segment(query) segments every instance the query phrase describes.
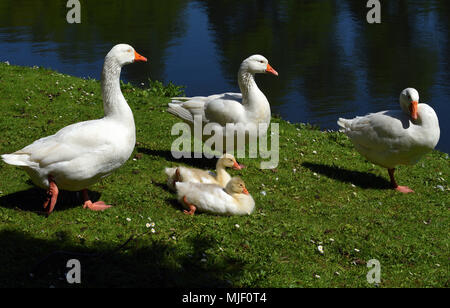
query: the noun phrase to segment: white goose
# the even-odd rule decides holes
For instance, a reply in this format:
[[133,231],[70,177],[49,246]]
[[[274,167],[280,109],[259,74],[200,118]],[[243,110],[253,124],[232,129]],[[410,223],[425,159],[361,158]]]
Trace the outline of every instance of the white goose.
[[105,59],[102,76],[102,90],[105,116],[101,119],[77,123],[63,128],[53,135],[38,140],[15,153],[2,155],[2,159],[8,164],[22,167],[29,175],[34,184],[47,190],[47,199],[43,204],[48,213],[52,212],[56,203],[59,189],[74,191],[83,190],[84,207],[97,211],[104,210],[110,207],[101,201],[93,203],[89,199],[87,188],[108,175],[121,166],[128,160],[135,146],[135,126],[133,114],[120,89],[120,80],[121,68],[125,65],[140,61],[147,62],[146,58],[138,54],[130,45],[121,44],[113,47]]
[[254,211],[255,203],[245,186],[245,184],[240,178],[236,177],[229,181],[225,189],[220,186],[212,184],[190,183],[177,182],[176,186],[179,202],[187,209],[183,212],[188,215],[193,215],[197,209],[202,212],[221,215],[249,215]]
[[[247,133],[258,128],[258,124],[265,124],[269,125],[271,120],[271,112],[270,105],[266,97],[258,87],[255,81],[254,75],[260,73],[268,73],[278,76],[278,73],[271,67],[266,58],[260,55],[253,55],[242,62],[238,74],[238,81],[241,93],[227,93],[214,95],[206,97],[178,98],[173,98],[169,105],[168,112],[178,117],[192,126],[197,117],[201,120],[201,124],[213,123],[212,130],[217,133],[219,132],[226,138],[227,131],[225,128],[228,123],[230,129]],[[255,131],[263,136],[267,131],[261,132]],[[207,137],[203,135],[203,140]]]
[[182,167],[166,168],[165,172],[168,177],[167,182],[168,187],[175,192],[175,183],[178,182],[205,183],[203,184],[215,184],[220,186],[224,188],[231,179],[231,177],[225,168],[232,168],[236,170],[240,170],[241,168],[237,162],[234,156],[230,154],[225,154],[217,161],[216,168],[216,177],[207,171],[199,169],[194,168]]
[[410,188],[398,185],[394,177],[395,167],[399,165],[413,165],[425,154],[434,149],[438,142],[440,137],[440,131],[438,118],[434,110],[428,104],[419,104],[419,95],[418,91],[412,88],[403,90],[400,96],[400,101],[401,111],[386,111],[356,118],[351,120],[339,119],[338,124],[343,132],[349,137],[360,154],[370,161],[388,169],[392,187],[403,193],[409,193],[414,192]]

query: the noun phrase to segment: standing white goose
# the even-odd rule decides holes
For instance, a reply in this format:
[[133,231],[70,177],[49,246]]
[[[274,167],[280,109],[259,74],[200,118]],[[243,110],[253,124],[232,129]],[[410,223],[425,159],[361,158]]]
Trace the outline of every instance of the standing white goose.
[[404,193],[410,193],[414,191],[407,187],[398,185],[394,177],[395,167],[399,165],[413,165],[425,154],[434,149],[438,142],[440,137],[440,131],[438,118],[434,110],[428,104],[419,104],[419,95],[418,91],[412,88],[403,90],[400,96],[400,101],[401,111],[386,111],[356,118],[351,120],[339,119],[338,124],[343,132],[349,137],[360,154],[370,161],[388,169],[392,187],[398,191]]
[[120,89],[120,74],[123,66],[138,61],[147,62],[146,58],[138,54],[130,45],[120,44],[113,47],[105,59],[102,76],[102,91],[105,116],[100,119],[76,123],[63,128],[53,135],[38,140],[15,153],[2,155],[2,159],[8,164],[22,167],[30,176],[34,184],[47,190],[47,199],[43,204],[48,213],[52,212],[56,203],[59,189],[74,191],[83,191],[84,207],[97,211],[104,210],[110,207],[101,201],[92,203],[87,192],[87,188],[108,175],[121,166],[128,160],[135,146],[135,126],[133,114]]
[[[205,97],[179,98],[173,98],[169,105],[168,112],[180,118],[192,126],[197,115],[203,124],[210,123],[214,123],[213,131],[217,132],[221,132],[225,139],[227,131],[224,127],[228,124],[232,130],[246,132],[258,129],[258,124],[265,124],[269,125],[271,120],[271,112],[270,105],[266,97],[258,87],[255,81],[254,75],[260,73],[268,73],[278,76],[278,73],[271,67],[266,58],[260,55],[253,55],[242,62],[238,74],[238,81],[241,93],[228,93],[213,95]],[[266,132],[258,132],[262,135]]]

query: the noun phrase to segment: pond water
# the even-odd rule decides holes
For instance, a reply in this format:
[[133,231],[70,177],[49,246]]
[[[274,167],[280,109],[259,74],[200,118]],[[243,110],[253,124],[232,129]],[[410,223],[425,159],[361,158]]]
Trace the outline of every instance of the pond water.
[[206,95],[228,91],[238,91],[237,71],[242,60],[255,53],[264,54],[281,76],[257,76],[257,82],[271,103],[273,112],[292,122],[306,122],[317,125],[324,129],[337,129],[337,117],[349,117],[398,107],[398,96],[405,87],[416,87],[421,94],[421,101],[430,104],[436,111],[440,119],[442,137],[437,149],[450,153],[449,123],[447,119],[450,109],[450,44],[449,40],[450,0],[414,0],[382,1],[382,24],[368,24],[366,1],[336,0],[307,1],[291,0],[227,0],[165,0],[109,0],[81,1],[81,24],[67,24],[66,19],[66,1],[26,0],[1,0],[0,5],[0,61],[8,61],[13,65],[43,66],[74,76],[99,78],[105,54],[117,43],[129,43],[150,60],[148,65],[132,65],[125,68],[121,78],[139,85],[149,79],[186,85],[186,95]]

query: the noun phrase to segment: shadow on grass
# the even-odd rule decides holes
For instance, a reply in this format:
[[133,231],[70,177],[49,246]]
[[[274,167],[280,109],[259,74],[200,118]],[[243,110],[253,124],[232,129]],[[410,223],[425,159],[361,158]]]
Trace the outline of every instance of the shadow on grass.
[[153,183],[154,186],[158,187],[163,190],[172,194],[172,197],[170,198],[165,199],[165,202],[170,205],[176,210],[178,210],[182,211],[183,209],[181,205],[176,198],[176,192],[171,191],[165,182],[164,184],[161,183]]
[[[34,212],[45,215],[46,213],[42,206],[45,200],[46,195],[46,191],[36,187],[34,187],[29,189],[0,197],[0,207],[15,209],[18,209],[24,211]],[[81,193],[77,192],[59,191],[58,198],[54,211],[66,210],[67,209],[82,206],[83,202],[82,203]],[[100,199],[101,194],[97,192],[89,191],[89,195],[94,203]]]
[[[171,151],[165,150],[153,150],[145,148],[138,148],[138,152],[146,154],[146,155],[159,157],[164,159],[167,161],[178,163],[182,163],[196,168],[205,169],[215,169],[217,161],[217,158],[214,157],[210,159],[208,159],[203,156],[200,158],[194,158],[194,153],[186,153],[178,152],[178,154],[183,157],[179,159],[174,158]],[[186,158],[190,156],[192,158]]]
[[[131,241],[120,250],[105,242],[95,242],[95,248],[87,248],[80,244],[74,244],[70,239],[75,237],[69,234],[56,239],[46,240],[34,238],[27,234],[16,231],[1,231],[0,236],[0,261],[2,265],[0,269],[0,287],[78,287],[186,287],[190,288],[207,287],[230,287],[230,281],[239,278],[244,264],[237,260],[225,257],[216,258],[213,262],[205,263],[199,262],[205,250],[217,245],[217,241],[206,236],[196,237],[187,242],[189,246],[189,255],[186,251],[180,252],[177,246],[162,240],[158,241],[144,237]],[[65,274],[68,270],[66,264],[69,259],[79,259],[81,266],[81,285],[70,285],[66,282]]]
[[365,189],[369,188],[376,189],[391,189],[390,182],[384,178],[371,173],[348,170],[333,166],[304,162],[302,166],[309,169],[314,172],[324,175],[332,179],[347,183],[351,183],[355,185]]

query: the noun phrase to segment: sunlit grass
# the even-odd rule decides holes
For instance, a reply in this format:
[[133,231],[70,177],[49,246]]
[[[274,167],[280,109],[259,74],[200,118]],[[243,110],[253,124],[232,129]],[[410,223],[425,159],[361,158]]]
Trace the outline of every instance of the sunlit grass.
[[[52,216],[41,215],[44,192],[33,187],[24,171],[0,162],[0,286],[68,287],[64,278],[65,264],[72,257],[80,259],[82,266],[82,286],[151,286],[206,287],[223,286],[246,287],[368,287],[366,262],[375,258],[381,262],[381,287],[448,287],[449,275],[448,247],[449,205],[448,183],[449,167],[448,155],[436,151],[428,155],[414,167],[400,167],[397,174],[399,183],[410,186],[417,192],[406,196],[389,190],[387,172],[361,158],[344,135],[336,132],[324,132],[305,125],[293,125],[275,118],[280,125],[280,163],[276,170],[259,170],[261,160],[241,159],[247,168],[240,172],[230,171],[244,179],[256,202],[255,215],[243,217],[219,217],[201,214],[191,217],[184,215],[173,194],[166,189],[164,167],[177,165],[170,152],[171,143],[176,137],[170,136],[170,129],[178,120],[165,112],[168,99],[154,96],[152,90],[143,90],[126,85],[122,90],[134,112],[137,129],[137,145],[131,158],[121,169],[91,188],[92,194],[113,205],[113,209],[100,213],[83,210],[77,194],[63,192]],[[43,69],[24,68],[0,64],[0,101],[2,108],[0,127],[0,154],[12,152],[73,122],[97,118],[103,115],[100,87],[98,81],[80,79]],[[216,162],[212,160],[182,160],[183,164],[212,169]],[[39,263],[46,256],[62,249],[70,254],[57,254]],[[154,234],[146,224],[155,222]],[[92,255],[85,256],[75,254],[80,252]],[[133,237],[124,248],[120,246]],[[323,246],[323,254],[319,251],[318,246]]]

